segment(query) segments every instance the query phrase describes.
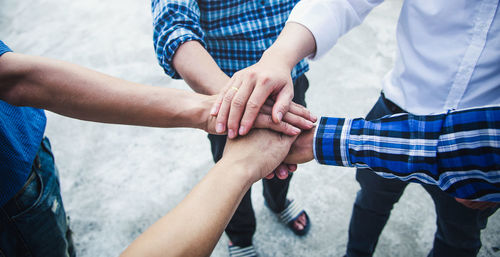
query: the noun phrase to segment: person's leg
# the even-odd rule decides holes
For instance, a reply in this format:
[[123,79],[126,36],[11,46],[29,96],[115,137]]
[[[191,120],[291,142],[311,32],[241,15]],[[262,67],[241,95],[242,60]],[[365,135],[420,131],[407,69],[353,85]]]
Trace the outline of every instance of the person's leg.
[[358,169],[356,172],[356,178],[361,187],[357,194],[353,209],[349,226],[348,239],[346,255],[350,257],[367,256],[372,256],[375,250],[380,235],[390,216],[393,206],[400,198],[407,184],[398,180],[393,180],[385,179],[377,175],[372,171],[368,169]]
[[437,216],[437,229],[434,240],[433,247],[428,256],[431,257],[445,257],[449,256],[460,257],[465,257],[476,256],[481,247],[481,243],[480,234],[482,229],[486,228],[488,218],[498,209],[498,206],[484,210],[471,209],[458,202],[451,196],[445,193],[437,187],[432,185],[423,185],[426,190],[431,196],[434,202]]
[[[380,235],[389,217],[394,204],[399,200],[407,184],[408,183],[397,180],[384,179],[368,169],[358,169],[356,172],[356,178],[360,185],[361,189],[359,190],[354,204],[349,227],[346,255],[350,257],[365,256],[372,256],[375,250]],[[390,114],[403,111],[393,106],[387,104],[381,96],[366,118],[369,120],[375,119]]]
[[54,160],[48,139],[44,139],[42,146],[37,155],[30,178],[21,191],[3,207],[0,210],[0,256],[42,256],[44,257],[75,256],[74,248],[70,231],[60,193],[60,188],[57,169],[54,163]]
[[267,205],[273,212],[278,213],[284,210],[286,206],[287,194],[291,178],[292,178],[293,174],[289,174],[289,175],[286,179],[282,180],[276,177],[269,179],[262,179],[263,185],[263,194]]
[[[252,245],[252,239],[256,229],[256,221],[251,199],[251,188],[244,196],[236,211],[225,230],[226,233],[233,244],[237,246],[244,247]],[[215,135],[209,134],[208,137],[210,141],[214,162],[216,162],[222,158],[222,156],[227,137],[223,135]]]

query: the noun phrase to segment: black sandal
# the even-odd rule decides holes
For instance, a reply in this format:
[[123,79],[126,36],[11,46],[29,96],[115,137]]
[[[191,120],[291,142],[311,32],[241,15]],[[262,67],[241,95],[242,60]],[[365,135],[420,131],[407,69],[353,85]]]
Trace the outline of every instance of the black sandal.
[[253,245],[248,246],[246,247],[242,247],[234,245],[228,245],[229,256],[232,257],[257,257],[257,254]]
[[[311,225],[310,220],[305,210],[294,200],[287,200],[287,205],[285,209],[279,213],[278,214],[280,221],[287,225],[296,235],[302,236],[307,234],[309,230]],[[305,214],[306,219],[306,223],[305,227],[301,230],[296,229],[293,225],[294,223],[302,214]]]

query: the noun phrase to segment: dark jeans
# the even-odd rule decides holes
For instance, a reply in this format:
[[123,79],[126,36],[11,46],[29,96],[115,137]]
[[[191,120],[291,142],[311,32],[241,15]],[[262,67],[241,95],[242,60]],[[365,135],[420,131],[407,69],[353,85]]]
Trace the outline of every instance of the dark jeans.
[[[372,256],[375,250],[379,236],[389,217],[394,204],[398,201],[408,183],[394,179],[384,179],[368,169],[357,169],[356,178],[361,187],[357,194],[350,222],[347,249],[347,256],[351,257],[366,256]],[[499,208],[490,208],[483,211],[468,208],[457,202],[454,198],[440,190],[437,186],[429,185],[423,185],[424,189],[429,193],[434,202],[437,216],[437,229],[434,240],[433,248],[428,256],[447,257],[476,256],[481,246],[480,231],[486,227],[488,218]],[[405,112],[382,95],[367,116],[366,120],[372,120],[390,114]]]
[[55,166],[50,144],[47,138],[44,138],[32,168],[32,172],[24,187],[5,205],[0,210],[0,257],[34,256],[47,257],[75,256],[71,234],[60,194],[60,189],[57,169]]
[[[234,215],[225,230],[230,239],[233,243],[235,245],[243,247],[251,245],[253,235],[256,229],[256,221],[251,200],[251,188],[244,196]],[[285,207],[287,194],[292,174],[290,174],[288,178],[284,180],[277,179],[276,177],[272,179],[263,179],[263,193],[267,206],[275,212],[281,212]],[[308,81],[305,75],[303,75],[294,80],[294,95],[293,102],[306,106],[305,99],[305,94],[308,88]],[[216,162],[221,159],[226,141],[226,136],[222,135],[215,135],[209,134],[208,137],[211,143],[211,148],[214,161]]]

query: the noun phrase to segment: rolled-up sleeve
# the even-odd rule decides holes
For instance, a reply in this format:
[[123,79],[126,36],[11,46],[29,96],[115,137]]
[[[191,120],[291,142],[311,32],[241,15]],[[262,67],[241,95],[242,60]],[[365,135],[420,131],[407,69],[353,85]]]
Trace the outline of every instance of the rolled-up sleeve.
[[295,6],[290,15],[287,22],[295,22],[304,26],[313,34],[316,44],[316,53],[308,57],[311,59],[317,59],[324,55],[328,50],[332,48],[340,37],[345,34],[354,27],[360,24],[371,10],[384,0],[302,0]]
[[193,40],[199,41],[205,47],[207,46],[203,40],[204,34],[199,22],[200,10],[196,1],[192,0],[152,0],[152,8],[154,31],[153,37],[155,50],[159,63],[163,68],[166,74],[179,80],[180,76],[172,65],[172,60],[175,53],[182,43]]

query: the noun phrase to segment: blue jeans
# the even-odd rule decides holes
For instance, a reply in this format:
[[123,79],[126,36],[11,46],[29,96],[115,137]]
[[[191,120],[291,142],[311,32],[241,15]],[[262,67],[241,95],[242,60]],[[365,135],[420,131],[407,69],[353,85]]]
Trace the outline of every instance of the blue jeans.
[[41,145],[33,165],[32,172],[24,187],[6,204],[0,208],[0,257],[31,256],[50,257],[75,256],[71,233],[61,198],[58,174],[54,161],[49,140],[44,138]]
[[[380,235],[389,217],[394,204],[398,201],[408,183],[394,179],[384,179],[368,169],[357,169],[356,178],[361,187],[357,194],[350,222],[347,249],[347,256],[351,257],[366,256],[372,256],[374,252]],[[432,249],[429,254],[430,257],[447,257],[476,256],[481,247],[480,231],[486,227],[488,217],[492,215],[499,207],[490,208],[483,211],[468,208],[457,202],[454,198],[440,190],[437,186],[429,185],[422,185],[429,194],[434,202],[437,216],[437,228]],[[389,114],[405,112],[394,104],[381,96],[366,118],[372,120]]]

